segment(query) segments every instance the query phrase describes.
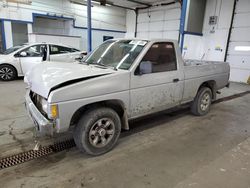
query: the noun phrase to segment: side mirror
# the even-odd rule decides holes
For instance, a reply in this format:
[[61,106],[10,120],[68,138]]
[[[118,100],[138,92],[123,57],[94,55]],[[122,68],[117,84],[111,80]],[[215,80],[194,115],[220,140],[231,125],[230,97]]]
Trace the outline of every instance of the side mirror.
[[85,51],[81,51],[81,55],[84,56],[86,56],[88,53]]
[[23,51],[23,52],[20,53],[21,58],[22,57],[26,57],[27,55],[27,53]]
[[139,73],[140,75],[145,74],[153,73],[152,72],[152,62],[148,61],[142,61],[140,64],[139,69]]

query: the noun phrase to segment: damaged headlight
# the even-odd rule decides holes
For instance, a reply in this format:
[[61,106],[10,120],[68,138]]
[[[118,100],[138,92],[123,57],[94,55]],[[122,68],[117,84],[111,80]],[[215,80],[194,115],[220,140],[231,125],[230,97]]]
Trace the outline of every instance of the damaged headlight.
[[43,98],[41,98],[40,102],[43,113],[44,111],[47,114],[48,118],[52,119],[56,119],[58,116],[58,108],[56,104],[48,104],[47,100]]
[[48,105],[47,101],[43,98],[41,98],[41,102],[40,100],[42,110],[44,111],[42,112],[48,113]]
[[58,105],[56,104],[49,104],[47,100],[43,97],[31,91],[30,90],[30,95],[31,99],[39,111],[46,117],[50,119],[54,119],[58,118]]

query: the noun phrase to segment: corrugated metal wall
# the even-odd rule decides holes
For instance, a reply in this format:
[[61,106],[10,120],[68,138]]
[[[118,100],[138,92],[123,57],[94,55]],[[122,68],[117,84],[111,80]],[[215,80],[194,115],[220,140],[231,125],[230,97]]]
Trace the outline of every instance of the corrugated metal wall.
[[157,38],[163,38],[174,39],[178,40],[179,36],[180,19],[181,11],[181,7],[179,3],[175,3],[175,4],[167,6],[151,8],[150,9],[140,10],[139,12],[137,24],[137,37],[142,38],[150,38],[148,39]]

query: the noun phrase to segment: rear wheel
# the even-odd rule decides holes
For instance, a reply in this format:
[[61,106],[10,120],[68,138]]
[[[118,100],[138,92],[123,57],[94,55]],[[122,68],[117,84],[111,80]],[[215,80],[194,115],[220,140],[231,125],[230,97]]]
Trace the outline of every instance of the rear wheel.
[[17,77],[17,73],[14,67],[13,67],[9,65],[0,65],[0,79],[4,81],[9,81],[13,80]]
[[105,153],[111,150],[115,145],[119,137],[121,130],[121,122],[119,117],[117,113],[113,110],[109,108],[103,108],[105,107],[97,109],[93,109],[86,112],[79,121],[74,131],[74,138],[76,145],[80,150],[85,152],[91,155],[100,155]]
[[212,92],[210,88],[206,87],[202,87],[198,92],[192,104],[191,108],[191,112],[195,115],[200,116],[205,115],[209,112],[212,100]]

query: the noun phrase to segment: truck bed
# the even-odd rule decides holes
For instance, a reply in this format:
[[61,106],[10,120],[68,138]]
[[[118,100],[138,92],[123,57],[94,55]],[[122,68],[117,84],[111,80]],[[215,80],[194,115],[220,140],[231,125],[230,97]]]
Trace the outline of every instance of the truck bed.
[[225,62],[213,61],[207,61],[191,60],[187,60],[185,61],[184,62],[184,69],[185,79],[199,78],[200,77],[212,76],[220,74],[220,75],[226,73],[228,76],[229,70],[229,64]]
[[192,99],[192,97],[196,95],[195,93],[198,89],[199,86],[206,81],[211,81],[216,83],[215,88],[217,90],[224,88],[228,83],[230,69],[229,64],[225,62],[213,61],[209,61],[189,60],[185,60],[184,63],[184,76],[185,84],[183,97],[184,101]]
[[221,61],[210,61],[198,60],[186,59],[188,60],[184,60],[184,66],[188,66],[203,65],[212,64],[216,64],[225,63]]

